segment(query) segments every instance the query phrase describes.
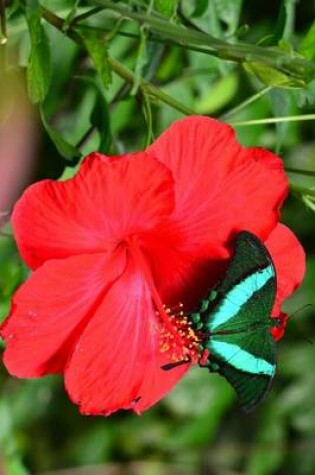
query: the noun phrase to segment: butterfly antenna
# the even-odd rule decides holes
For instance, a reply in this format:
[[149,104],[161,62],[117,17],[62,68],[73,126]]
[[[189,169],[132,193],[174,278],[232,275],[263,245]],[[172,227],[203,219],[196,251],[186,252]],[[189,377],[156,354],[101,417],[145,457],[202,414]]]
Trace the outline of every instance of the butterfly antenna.
[[310,307],[314,308],[314,305],[309,303],[304,305],[303,306],[295,311],[290,315],[289,316],[290,319],[305,309],[305,308]]
[[162,366],[161,367],[162,370],[168,371],[172,369],[183,365],[184,364],[191,363],[191,359],[190,357],[186,357],[188,358],[176,362],[167,364]]
[[[312,304],[309,303],[304,305],[295,311],[290,315],[289,314],[289,319],[290,319],[295,316],[302,311],[309,307],[314,308],[315,306]],[[313,340],[309,339],[311,338],[306,337],[305,332],[304,333],[299,325],[296,325],[296,329],[298,330],[298,334],[308,343],[312,345],[314,344]]]

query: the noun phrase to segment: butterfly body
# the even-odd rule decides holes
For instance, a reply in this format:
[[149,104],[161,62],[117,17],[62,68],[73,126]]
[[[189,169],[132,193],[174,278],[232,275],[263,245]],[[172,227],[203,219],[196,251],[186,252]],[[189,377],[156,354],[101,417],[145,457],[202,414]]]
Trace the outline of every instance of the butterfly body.
[[275,344],[270,331],[272,327],[277,326],[279,319],[272,318],[271,314],[275,299],[276,291],[276,272],[271,258],[268,251],[262,242],[250,232],[242,231],[236,238],[234,254],[224,277],[201,303],[198,311],[190,315],[195,331],[199,331],[202,354],[200,365],[208,368],[210,372],[217,372],[226,378],[236,391],[242,408],[247,412],[253,410],[264,398],[268,392],[276,370],[276,357]]

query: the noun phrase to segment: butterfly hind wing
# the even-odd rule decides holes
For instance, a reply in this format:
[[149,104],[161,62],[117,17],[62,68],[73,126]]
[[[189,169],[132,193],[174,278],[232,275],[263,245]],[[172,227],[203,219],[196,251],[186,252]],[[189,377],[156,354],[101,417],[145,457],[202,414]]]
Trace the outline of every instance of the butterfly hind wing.
[[215,368],[234,388],[238,396],[241,407],[247,412],[254,410],[259,403],[263,401],[268,392],[275,374],[276,368],[276,357],[275,344],[271,335],[269,327],[262,327],[247,333],[242,332],[237,334],[221,335],[211,339],[208,346],[212,361],[216,362]]
[[235,368],[227,363],[220,363],[218,372],[227,379],[234,389],[238,397],[238,400],[241,407],[245,412],[252,412],[265,398],[269,392],[272,382],[272,378],[266,375],[260,374],[254,374],[246,373]]

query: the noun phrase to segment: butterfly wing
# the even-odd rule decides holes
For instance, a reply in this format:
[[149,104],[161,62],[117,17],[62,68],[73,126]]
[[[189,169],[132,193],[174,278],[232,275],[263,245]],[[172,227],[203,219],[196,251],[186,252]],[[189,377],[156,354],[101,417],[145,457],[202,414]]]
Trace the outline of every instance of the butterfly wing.
[[226,363],[221,362],[219,366],[219,373],[226,378],[228,382],[232,385],[237,394],[240,406],[246,412],[250,412],[256,409],[257,405],[261,403],[265,398],[269,391],[273,379],[265,375],[261,375],[242,372],[236,369],[232,366]]
[[244,231],[238,235],[234,254],[226,274],[215,289],[216,296],[203,318],[203,326],[208,336],[203,346],[210,352],[210,358],[216,362],[219,373],[226,377],[237,393],[242,407],[248,411],[254,409],[258,403],[262,401],[269,389],[276,370],[276,363],[275,344],[270,333],[270,317],[276,294],[276,274],[272,260],[265,246],[256,236]]
[[274,268],[273,262],[268,250],[260,239],[252,233],[248,231],[242,231],[236,236],[234,252],[229,266],[225,276],[219,283],[216,290],[224,295],[245,277],[259,269],[261,269],[270,265]]
[[251,332],[245,332],[222,335],[211,338],[207,347],[210,353],[210,358],[217,362],[217,371],[228,380],[228,381],[234,388],[238,396],[241,407],[247,412],[251,411],[264,399],[270,388],[276,369],[276,359],[275,344],[270,333],[270,326],[256,329]]
[[239,330],[245,325],[246,326],[253,323],[266,325],[269,319],[275,299],[276,289],[276,272],[271,258],[268,251],[262,242],[254,235],[244,230],[237,236],[234,253],[230,264],[224,277],[214,289],[215,298],[210,305],[207,311],[202,316],[203,323],[206,329],[212,333],[215,332]]

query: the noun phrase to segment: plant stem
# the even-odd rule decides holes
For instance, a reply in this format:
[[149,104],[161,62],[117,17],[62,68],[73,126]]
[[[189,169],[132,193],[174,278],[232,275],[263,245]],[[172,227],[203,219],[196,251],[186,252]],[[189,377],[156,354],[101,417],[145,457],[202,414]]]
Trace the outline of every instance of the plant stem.
[[[141,78],[139,86],[146,94],[150,95],[182,113],[185,115],[193,115],[197,113],[194,110],[181,103],[158,88],[151,83],[142,79]],[[131,85],[133,85],[135,81],[135,77],[133,73],[115,58],[109,56],[108,61],[113,71],[121,77]],[[46,8],[42,7],[42,15],[45,20],[59,30],[63,32],[63,20]],[[80,36],[75,29],[70,27],[65,33],[68,36],[82,47],[84,46]]]
[[[172,41],[172,39],[166,39],[156,36],[150,35],[146,38],[148,42],[163,44],[169,46],[173,46],[182,47],[176,41]],[[190,50],[213,56],[219,56],[215,51],[210,52],[207,48],[195,46],[190,44],[184,46],[189,50]],[[111,30],[108,28],[101,28],[96,26],[86,25],[80,25],[80,29],[92,30],[107,33],[111,33]],[[135,39],[140,40],[140,35],[126,31],[120,30],[115,30],[115,34],[126,37],[134,38]]]
[[269,124],[285,122],[303,121],[308,120],[315,120],[315,114],[304,114],[306,115],[295,116],[277,117],[262,119],[257,119],[245,121],[241,121],[237,122],[232,121],[229,123],[233,126],[241,126],[256,125]]
[[0,237],[3,237],[13,239],[13,235],[10,234],[4,231],[0,231]]
[[82,151],[82,150],[89,141],[93,135],[95,128],[94,126],[91,126],[84,134],[75,147],[79,150]]
[[92,9],[73,18],[71,22],[70,23],[70,27],[72,27],[81,21],[95,15],[96,14],[103,10],[103,8],[101,7],[96,7]]
[[151,143],[153,139],[153,134],[152,129],[153,131],[152,122],[152,115],[150,99],[146,93],[142,93],[143,101],[143,107],[145,115],[146,125],[147,123],[147,132],[145,140],[144,149],[146,149]]
[[[173,108],[186,115],[195,115],[196,113],[194,110],[179,102],[175,99],[162,91],[151,83],[142,79],[140,82],[139,88],[144,90],[144,92],[160,100],[168,105]],[[135,79],[134,74],[127,68],[121,63],[112,57],[109,57],[108,60],[114,72],[131,84],[133,84]]]
[[225,120],[232,115],[234,115],[242,110],[246,107],[262,97],[264,95],[269,92],[272,88],[273,87],[269,86],[262,89],[261,90],[233,108],[231,110],[220,116],[220,120]]
[[315,188],[314,190],[291,182],[290,185],[290,189],[295,192],[296,192],[300,195],[315,197]]
[[2,37],[0,37],[0,44],[5,44],[7,40],[6,18],[5,9],[5,0],[0,0],[0,23],[1,33]]
[[308,176],[310,176],[315,177],[315,169],[314,171],[310,170],[306,170],[293,168],[289,167],[285,167],[286,172],[303,175]]
[[190,43],[198,46],[202,45],[217,53],[223,59],[240,62],[256,62],[263,63],[280,71],[286,74],[292,78],[308,81],[315,77],[315,64],[300,57],[287,54],[276,48],[272,47],[262,47],[250,44],[240,43],[231,44],[206,34],[181,25],[177,25],[159,16],[135,12],[127,6],[115,3],[109,0],[92,0],[93,4],[110,9],[115,12],[140,24],[146,24],[154,31],[181,44],[185,44]]

